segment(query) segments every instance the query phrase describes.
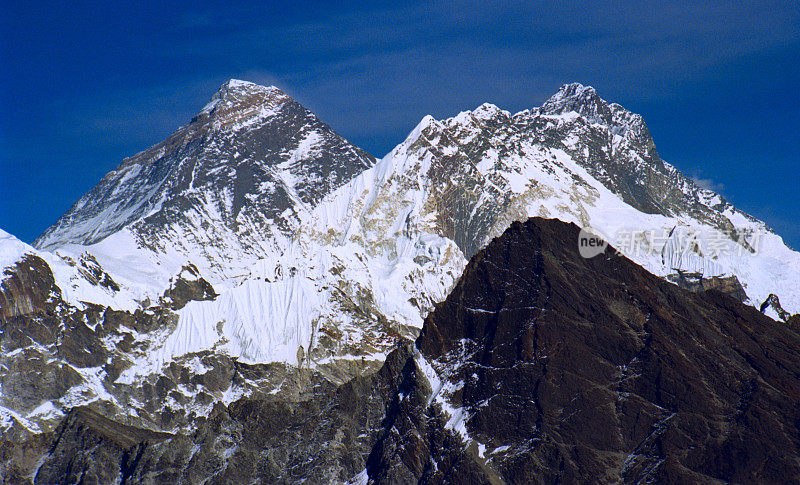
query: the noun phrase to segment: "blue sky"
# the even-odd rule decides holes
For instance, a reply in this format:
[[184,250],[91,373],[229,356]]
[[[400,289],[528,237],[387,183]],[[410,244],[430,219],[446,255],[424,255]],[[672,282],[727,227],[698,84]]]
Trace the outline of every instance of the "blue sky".
[[800,248],[800,14],[796,2],[574,2],[510,3],[459,2],[294,4],[264,3],[257,7],[226,3],[142,1],[101,3],[7,2],[0,25],[0,227],[29,243],[124,158],[158,142],[192,117],[224,81],[231,77],[280,86],[353,142],[380,157],[401,141],[425,114],[445,118],[488,101],[512,111],[539,105],[562,84],[575,81],[594,86],[602,96],[644,116],[663,158],[774,227],[793,247]]

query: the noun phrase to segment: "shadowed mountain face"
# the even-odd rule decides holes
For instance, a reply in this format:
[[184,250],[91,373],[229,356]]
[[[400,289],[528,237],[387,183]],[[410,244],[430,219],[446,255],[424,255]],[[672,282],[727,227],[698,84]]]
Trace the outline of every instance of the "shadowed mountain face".
[[[469,477],[474,483],[496,477],[511,482],[680,480],[685,481],[792,481],[800,479],[800,381],[799,334],[716,291],[690,293],[655,277],[626,259],[609,252],[587,260],[577,254],[578,227],[555,221],[534,219],[515,224],[472,259],[454,290],[426,321],[416,345],[439,378],[431,398],[416,375],[405,384],[404,397],[377,446],[382,451],[371,460],[370,475],[386,480],[411,478],[434,482],[445,476]],[[467,451],[471,461],[440,450],[441,435],[452,428],[477,445]],[[450,411],[442,420],[428,419],[430,400],[443,402]]]
[[[71,413],[49,439],[40,436],[16,450],[40,468],[31,472],[41,484],[81,477],[125,478],[129,484],[161,479],[181,483],[265,480],[271,482],[368,480],[377,483],[495,483],[686,481],[780,482],[800,480],[800,358],[800,334],[717,291],[692,293],[662,280],[610,250],[589,260],[577,254],[578,227],[561,222],[536,218],[512,226],[472,258],[453,292],[428,316],[415,346],[404,346],[391,353],[380,370],[336,387],[327,382],[292,400],[243,398],[227,406],[217,405],[208,419],[189,432],[157,436],[80,411]],[[102,465],[86,458],[93,453],[106,457]],[[83,464],[79,473],[68,466],[72,463]]]

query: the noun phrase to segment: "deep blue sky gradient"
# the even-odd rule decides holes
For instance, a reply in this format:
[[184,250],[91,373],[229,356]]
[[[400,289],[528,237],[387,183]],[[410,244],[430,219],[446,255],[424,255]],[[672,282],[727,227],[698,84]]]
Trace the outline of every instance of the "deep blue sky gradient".
[[0,227],[29,243],[124,158],[160,141],[200,110],[221,83],[232,77],[279,86],[352,141],[380,157],[401,141],[426,113],[443,119],[487,101],[511,111],[539,105],[564,83],[575,81],[595,86],[602,96],[644,116],[663,158],[774,227],[793,247],[800,248],[800,10],[795,2],[712,1],[690,6],[685,2],[549,2],[520,7],[512,3],[457,2],[304,4],[247,6],[226,3],[145,1],[105,3],[8,2],[0,19]]

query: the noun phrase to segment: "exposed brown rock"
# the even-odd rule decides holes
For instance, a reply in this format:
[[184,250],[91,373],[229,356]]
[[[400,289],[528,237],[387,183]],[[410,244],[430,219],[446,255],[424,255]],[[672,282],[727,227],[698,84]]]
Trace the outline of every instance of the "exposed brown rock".
[[0,315],[3,319],[40,312],[46,313],[51,309],[48,303],[52,296],[60,297],[60,291],[56,285],[52,272],[46,262],[39,257],[32,254],[27,254],[18,262],[4,271],[2,283],[0,285]]
[[763,313],[766,309],[771,307],[782,321],[787,321],[791,314],[782,308],[778,296],[774,294],[770,294],[760,306],[759,310]]
[[715,290],[726,294],[741,302],[745,302],[748,298],[741,284],[736,276],[718,277],[720,276],[704,277],[699,273],[694,273],[678,272],[678,273],[667,275],[666,279],[685,289],[696,292],[701,291]]
[[[164,301],[169,308],[176,310],[184,307],[190,301],[214,300],[217,295],[211,284],[199,276],[199,270],[192,264],[183,267],[180,275],[173,279],[169,288],[164,295]],[[187,278],[182,277],[185,274]]]

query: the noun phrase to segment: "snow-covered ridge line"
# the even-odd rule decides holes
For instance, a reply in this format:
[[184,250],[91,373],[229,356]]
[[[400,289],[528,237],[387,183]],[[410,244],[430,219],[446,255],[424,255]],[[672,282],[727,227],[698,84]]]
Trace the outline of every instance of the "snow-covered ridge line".
[[[38,257],[45,261],[52,272],[56,284],[61,291],[61,296],[64,301],[80,309],[84,308],[86,303],[92,303],[116,309],[133,311],[140,305],[135,296],[127,292],[119,292],[88,280],[82,272],[92,269],[87,266],[92,262],[86,259],[83,252],[75,254],[74,257],[38,250],[0,229],[0,267],[4,270],[11,267],[29,255]],[[0,271],[0,282],[8,276]]]

